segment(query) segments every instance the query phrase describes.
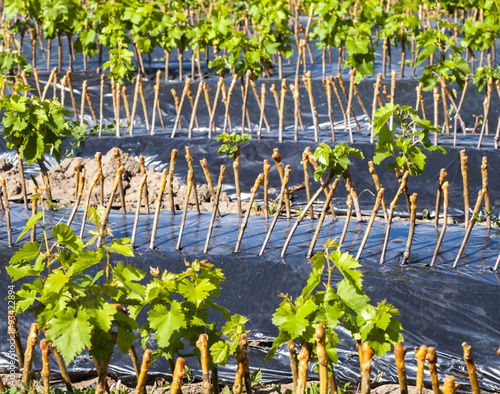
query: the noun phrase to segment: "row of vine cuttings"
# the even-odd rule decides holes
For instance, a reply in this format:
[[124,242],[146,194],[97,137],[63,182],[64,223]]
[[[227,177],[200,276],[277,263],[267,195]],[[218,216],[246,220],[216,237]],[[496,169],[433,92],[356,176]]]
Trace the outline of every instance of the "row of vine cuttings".
[[[231,315],[228,309],[216,303],[226,280],[222,270],[205,261],[185,262],[186,269],[177,273],[151,266],[148,274],[132,264],[119,262],[121,257],[133,258],[133,250],[129,239],[113,239],[111,230],[103,224],[104,208],[89,208],[88,220],[96,226],[90,233],[93,237],[86,243],[63,222],[51,227],[48,222],[48,209],[57,207],[39,194],[32,197],[40,200],[42,209],[31,217],[20,237],[36,226],[42,233],[40,240],[27,243],[17,251],[8,264],[7,270],[13,282],[9,289],[8,300],[13,300],[9,315],[9,332],[13,339],[19,336],[16,319],[30,312],[38,324],[34,329],[38,336],[38,328],[44,331],[48,344],[70,364],[86,348],[104,374],[113,351],[130,352],[139,333],[142,347],[152,354],[152,361],[164,356],[172,367],[176,358],[194,355],[200,360],[201,353],[196,344],[201,334],[205,334],[211,369],[226,364],[231,356],[240,353],[240,337],[248,332],[245,328],[248,319],[240,315]],[[316,350],[316,324],[323,324],[325,330],[324,345],[330,369],[337,362],[338,326],[345,326],[357,343],[371,348],[370,353],[379,356],[389,352],[393,345],[402,341],[398,309],[383,301],[373,306],[364,289],[360,264],[347,253],[342,253],[338,244],[328,240],[323,250],[315,254],[310,261],[312,272],[298,297],[281,294],[282,301],[273,314],[272,321],[279,331],[266,358],[271,359],[282,344],[289,343],[301,344],[310,350],[310,361],[317,361],[321,355]],[[24,283],[18,289],[17,280]]]
[[[205,62],[218,73],[232,72],[242,76],[250,69],[257,79],[262,74],[270,75],[277,61],[280,78],[284,59],[307,62],[307,55],[314,62],[311,46],[314,42],[323,53],[323,64],[327,56],[332,59],[331,48],[337,48],[339,68],[357,69],[356,82],[374,73],[375,47],[383,48],[384,75],[386,64],[391,62],[391,46],[401,48],[401,75],[405,66],[412,68],[425,64],[419,79],[425,90],[432,90],[441,75],[450,84],[455,82],[462,88],[465,76],[472,70],[481,89],[490,78],[498,78],[495,43],[500,27],[500,10],[497,2],[481,0],[462,1],[398,0],[321,1],[309,0],[237,0],[228,1],[120,0],[112,2],[97,0],[6,0],[2,12],[2,33],[3,47],[21,52],[24,40],[30,39],[32,44],[32,62],[36,64],[37,42],[41,48],[49,69],[53,43],[58,42],[59,70],[62,69],[63,37],[67,37],[69,45],[69,67],[71,68],[76,53],[82,53],[85,65],[89,57],[97,56],[100,72],[104,52],[110,55],[103,65],[115,81],[122,83],[124,78],[134,79],[134,54],[145,76],[143,55],[150,55],[157,46],[164,50],[165,76],[167,80],[171,52],[175,51],[182,66],[185,52],[191,52],[193,64],[202,64],[201,53],[205,53]],[[179,75],[181,80],[183,69],[179,66]]]

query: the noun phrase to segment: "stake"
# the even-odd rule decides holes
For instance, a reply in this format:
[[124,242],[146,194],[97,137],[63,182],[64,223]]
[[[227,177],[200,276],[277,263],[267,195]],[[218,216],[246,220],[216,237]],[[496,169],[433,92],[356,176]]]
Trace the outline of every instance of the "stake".
[[[123,180],[121,176],[120,175],[119,184],[119,190],[121,205],[123,212],[126,212],[125,196],[125,192],[123,186]],[[120,157],[120,151],[118,148],[114,148],[114,157],[115,163],[117,170],[121,167],[123,167]]]
[[[250,83],[256,100],[260,111],[261,111],[261,117],[262,117],[266,127],[269,133],[271,130],[268,121],[263,109],[265,105],[265,98],[259,99],[259,96],[254,79],[250,79]],[[261,97],[263,91],[265,96],[265,85],[266,84],[262,83],[261,88]],[[261,104],[264,103],[264,106]]]
[[472,347],[465,342],[463,342],[462,345],[464,352],[464,359],[466,363],[467,368],[471,385],[471,389],[473,394],[478,394],[480,393],[477,375],[476,368],[472,352],[471,351]]
[[267,245],[269,241],[270,237],[278,219],[282,209],[283,208],[284,196],[287,192],[287,185],[291,169],[288,164],[285,169],[284,177],[280,194],[278,198],[278,206],[275,213],[273,220],[269,229],[267,233],[263,244],[259,253],[259,256],[262,256]]
[[[41,101],[44,101],[46,97],[46,95],[51,84],[53,79],[56,77],[57,71],[57,67],[54,67],[52,70],[50,75],[49,76],[47,83],[44,88],[43,92],[40,98],[41,98]],[[76,119],[78,119],[77,116]]]
[[[127,90],[126,86],[122,86],[122,94],[125,110],[126,112],[127,122],[131,123],[131,116],[130,112],[129,103],[127,95]],[[93,112],[89,94],[87,93],[87,100],[89,103],[94,120],[95,122],[95,115]]]
[[105,76],[103,73],[100,78],[100,110],[99,129],[99,137],[102,137],[103,121],[103,117],[104,117],[103,113],[104,101],[104,90],[105,80]]
[[448,192],[449,184],[448,182],[444,182],[442,186],[444,196],[443,199],[443,219],[444,221],[442,229],[439,237],[437,243],[432,260],[430,266],[434,266],[436,258],[438,253],[446,231],[447,227],[447,220],[448,214],[447,216],[448,204]]
[[322,185],[316,192],[301,213],[297,219],[288,236],[281,252],[281,257],[284,257],[287,249],[295,231],[300,223],[303,219],[307,213],[309,209],[313,204],[318,197],[325,189],[330,183],[334,175],[334,171],[330,170],[325,182]]
[[359,200],[353,183],[349,166],[342,174],[345,182],[347,193],[352,197],[355,209],[358,222],[362,221],[362,217],[360,208],[359,204]]
[[[495,148],[496,149],[498,149],[499,145],[500,131],[500,115],[499,115],[497,123],[497,128],[496,133],[494,138]],[[500,99],[500,81],[498,80],[496,81],[495,82],[496,89],[499,97]]]
[[481,129],[481,131],[478,142],[477,149],[480,149],[483,137],[483,136],[486,129],[486,135],[490,134],[489,133],[489,129],[488,116],[490,107],[491,93],[493,82],[492,78],[489,78],[487,85],[487,90],[483,103],[484,114],[483,115],[483,123]]
[[396,364],[398,375],[399,386],[400,390],[400,394],[408,394],[407,380],[406,369],[404,360],[407,349],[403,347],[402,343],[398,343],[394,345],[394,352]]
[[476,222],[476,218],[480,207],[480,205],[485,193],[485,189],[481,189],[478,194],[478,196],[475,207],[473,213],[472,219],[470,220],[469,221],[464,238],[454,263],[453,268],[457,268],[456,267],[461,256],[464,250],[469,237],[473,227]]
[[433,392],[434,394],[438,394],[440,393],[439,389],[439,385],[437,367],[437,357],[436,352],[434,347],[428,347],[426,358],[428,362],[428,365],[431,377]]
[[307,258],[310,259],[314,251],[315,245],[319,236],[320,231],[330,203],[339,181],[337,177],[334,181],[323,207],[315,232],[308,251]]
[[320,394],[327,394],[328,386],[328,357],[326,352],[325,341],[325,330],[323,324],[316,324],[314,337],[317,346],[316,350],[318,359],[320,379]]
[[176,149],[172,149],[170,162],[169,169],[167,186],[169,193],[169,199],[171,214],[175,216],[175,207],[173,191],[174,170],[178,151]]
[[362,240],[360,247],[356,256],[356,260],[359,261],[360,258],[363,250],[365,246],[370,232],[374,221],[379,209],[380,205],[384,200],[384,195],[385,189],[381,187],[378,191],[378,192],[371,216],[369,220],[368,225]]
[[[438,120],[439,110],[438,105],[440,96],[439,95],[439,91],[437,87],[435,87],[433,91],[434,107],[434,127],[438,128],[439,126]],[[438,146],[438,134],[434,132],[434,146]]]
[[0,180],[2,191],[4,202],[5,213],[6,219],[7,229],[8,243],[9,247],[12,246],[11,222],[9,205],[7,189],[5,178],[2,176],[0,176]]
[[[369,171],[372,176],[377,192],[382,188],[380,181],[375,169],[374,165],[372,161],[368,161]],[[381,201],[384,218],[384,219],[387,224],[387,210],[385,201],[385,197],[382,197],[382,201]]]
[[120,111],[121,113],[121,106],[120,102],[121,96],[121,91],[120,84],[116,84],[114,93],[115,105],[115,133],[116,137],[120,137],[121,136],[120,132],[121,118]]
[[136,376],[140,376],[141,365],[140,365],[138,357],[135,349],[133,345],[129,348],[129,352],[128,352],[132,362]]
[[238,74],[234,74],[231,83],[227,92],[227,95],[224,99],[225,93],[225,88],[223,84],[222,88],[223,96],[223,101],[225,105],[225,113],[224,124],[223,133],[227,133],[227,127],[229,123],[229,127],[231,133],[232,132],[232,128],[229,113],[230,103],[232,95],[232,93],[236,84],[238,78]]
[[65,105],[65,94],[66,92],[67,78],[65,74],[61,80],[60,79],[61,87],[61,103],[64,107]]
[[[26,187],[26,183],[24,173],[24,168],[23,159],[20,153],[18,148],[16,148],[17,150],[17,155],[19,170],[20,177],[21,179],[21,187],[22,189],[24,206],[27,211],[28,208],[28,201]],[[2,210],[3,208],[3,203],[2,205]]]
[[[395,99],[396,79],[396,72],[397,71],[393,70],[391,72],[391,86],[390,101],[393,106],[395,103]],[[392,131],[393,125],[394,117],[392,116],[391,116],[389,124],[389,127]]]
[[147,180],[147,174],[144,174],[139,185],[137,196],[137,204],[132,234],[131,241],[130,243],[133,248],[135,244],[136,233],[139,219],[143,190]]
[[[76,103],[76,99],[75,99],[73,87],[71,77],[71,70],[68,70],[66,74],[67,84],[68,82],[68,87],[70,91],[70,95],[74,112],[75,116],[75,119],[78,119],[78,115]],[[49,82],[48,85],[50,84]]]
[[33,73],[35,80],[35,82],[37,90],[39,97],[43,96],[42,95],[39,82],[39,73],[37,69],[35,68],[33,69]]
[[436,200],[435,219],[434,224],[435,222],[435,227],[438,227],[439,221],[439,216],[441,200],[442,188],[442,186],[446,177],[447,177],[447,172],[445,168],[441,169],[439,178],[438,183],[437,193]]
[[329,80],[333,88],[341,109],[343,115],[344,125],[344,129],[346,133],[348,132],[347,127],[347,117],[341,98],[339,92],[332,76],[328,77],[327,76],[327,81]]
[[[311,198],[311,194],[309,178],[309,173],[308,166],[309,168],[308,158],[308,154],[306,150],[302,153],[302,159],[304,174],[304,180],[306,191],[307,200],[308,202]],[[310,218],[314,220],[314,210],[312,206],[311,207],[309,211],[310,211]]]
[[346,201],[347,209],[347,213],[345,221],[339,242],[339,250],[343,243],[345,239],[345,238],[352,214],[352,196],[348,191],[347,196],[347,203]]
[[[309,159],[309,161],[313,166],[314,170],[317,170],[319,166],[318,165],[314,158],[314,156],[311,151],[310,147],[305,147],[307,148],[303,151],[308,154]],[[332,203],[330,203],[330,210],[332,214],[332,216],[335,220],[335,214],[334,207]],[[327,190],[324,190],[325,197],[329,196]],[[320,179],[320,182],[323,183],[323,177],[321,175]]]
[[415,356],[417,360],[417,365],[416,388],[416,393],[418,394],[422,394],[423,388],[423,383],[425,363],[427,352],[427,348],[425,345],[421,345],[420,348],[415,347]]
[[264,160],[264,195],[263,208],[266,220],[267,219],[269,218],[268,195],[269,173],[271,166],[268,161],[268,159]]
[[[200,165],[201,163],[207,182],[212,197],[212,201],[215,201],[215,190],[214,190],[210,174],[208,167],[208,163],[207,163],[206,159],[202,159],[201,161],[200,159]],[[217,216],[221,218],[220,212],[221,211],[217,210]]]
[[[132,136],[133,134],[134,123],[137,109],[137,103],[139,94],[140,86],[140,74],[136,75],[136,80],[134,93],[132,105],[132,110],[131,114],[130,123],[129,135]],[[101,101],[101,115],[102,113],[102,99]]]
[[87,84],[88,84],[87,80],[84,80],[82,86],[81,104],[80,115],[80,125],[83,125],[84,123],[84,119],[85,103],[87,88]]
[[487,229],[491,229],[491,209],[489,193],[488,176],[488,168],[487,157],[483,156],[481,168],[482,178],[482,187],[485,191],[484,195],[485,205],[484,209],[486,213],[486,219]]
[[443,384],[440,388],[443,393],[444,394],[454,394],[459,385],[459,382],[455,383],[455,378],[452,376],[447,376],[444,380]]
[[[35,216],[37,213],[37,202],[38,198],[34,197],[38,194],[38,189],[35,185],[33,189],[32,202],[32,216]],[[36,226],[31,227],[31,234],[30,241],[35,243],[36,239]],[[3,207],[3,201],[2,203],[2,209]],[[0,201],[1,203],[1,198]]]
[[468,227],[469,219],[469,211],[470,207],[469,196],[468,171],[468,167],[467,162],[468,162],[468,158],[465,153],[465,150],[461,150],[460,152],[461,170],[463,181],[464,208],[465,222],[465,227]]
[[189,202],[189,199],[194,182],[194,174],[192,170],[188,170],[187,181],[187,189],[186,193],[184,209],[183,211],[181,224],[177,243],[176,250],[180,250],[182,240],[183,232],[184,231],[187,214]]
[[50,345],[59,368],[61,375],[62,378],[65,384],[67,391],[71,392],[72,393],[74,392],[66,366],[62,357],[55,346],[52,346],[52,342],[50,342]]
[[69,217],[67,222],[67,226],[70,227],[73,220],[77,212],[79,204],[80,204],[83,193],[84,186],[85,184],[85,179],[86,171],[87,170],[83,169],[80,177],[79,178],[79,183],[78,188],[77,195],[74,207]]
[[144,353],[142,362],[141,367],[140,374],[138,375],[138,379],[135,394],[141,394],[145,392],[145,388],[147,373],[153,358],[152,356],[152,352],[150,349],[146,349]]
[[445,77],[440,76],[439,81],[440,81],[441,89],[441,95],[442,99],[444,116],[445,120],[445,125],[446,135],[450,135],[449,113],[448,108],[448,103],[446,97],[447,97],[446,92],[446,82],[444,78]]
[[410,226],[409,233],[405,250],[401,264],[404,265],[407,261],[410,255],[412,241],[413,239],[415,227],[416,211],[417,205],[416,200],[417,202],[417,193],[414,193],[410,198],[411,205],[410,218]]
[[47,339],[42,339],[40,343],[40,347],[42,354],[42,369],[41,374],[43,382],[44,394],[50,394],[50,361],[49,357],[50,353],[50,349],[47,343]]
[[[356,68],[349,71],[350,79],[349,93],[347,107],[346,113],[349,115],[351,113],[352,105],[353,88],[355,79]],[[351,143],[354,143],[353,138],[351,122],[351,118],[352,117],[348,116],[348,125],[350,140]]]
[[318,116],[318,115],[314,101],[312,90],[311,76],[311,72],[309,71],[303,76],[303,80],[307,91],[308,92],[309,100],[311,108],[311,113],[313,120],[314,132],[315,142],[318,142],[319,123]]
[[161,79],[161,70],[158,70],[156,76],[156,83],[154,87],[154,94],[153,111],[151,125],[151,129],[150,131],[151,135],[155,135],[155,130],[156,112],[158,104],[159,96],[159,91]]
[[387,58],[388,40],[388,39],[386,36],[383,41],[383,50],[382,48],[383,54],[383,63],[382,67],[383,71],[383,78],[386,78],[386,67],[387,61],[386,63]]
[[304,394],[305,392],[307,380],[308,370],[308,363],[310,356],[310,344],[303,340],[302,343],[300,352],[298,356],[299,363],[298,370],[297,390],[297,394]]
[[181,130],[181,125],[180,120],[182,107],[186,96],[188,91],[189,85],[191,79],[187,76],[184,86],[176,117],[174,124],[174,127],[172,133],[171,138],[174,138],[176,131],[178,125],[180,130]]
[[[206,82],[200,81],[197,91],[192,111],[192,114],[191,119],[189,125],[188,134],[188,138],[192,140],[192,132],[194,124],[195,118],[196,120],[196,113],[200,98],[203,90],[203,85],[204,87],[205,83]],[[198,132],[199,130],[200,132],[198,124],[197,126]]]
[[249,207],[245,214],[245,216],[238,235],[237,243],[235,249],[234,253],[238,253],[240,248],[241,242],[247,225],[256,193],[263,179],[263,174],[259,174],[259,175],[256,180],[252,189],[251,190],[251,195],[249,203]]
[[[275,160],[278,170],[282,184],[283,184],[284,178],[283,166],[282,165],[281,156],[278,148],[274,148],[272,158]],[[284,197],[287,219],[291,219],[290,205],[289,192],[287,187]]]
[[405,58],[406,56],[405,37],[405,30],[404,23],[400,21],[400,25],[401,45],[401,79],[405,78],[404,77]]
[[372,122],[372,127],[370,141],[372,143],[374,143],[374,131],[373,122],[375,115],[374,116],[377,106],[377,98],[379,97],[380,85],[381,87],[382,74],[378,73],[377,77],[376,82],[374,85],[374,93],[372,105],[372,118],[371,124]]
[[211,106],[209,94],[209,87],[208,83],[204,83],[203,86],[203,90],[206,104],[209,117],[210,119],[212,114],[211,110]]
[[[469,82],[469,80],[470,76],[468,75],[465,76],[464,86],[462,90],[462,93],[461,98],[459,103],[458,108],[456,111],[455,120],[455,136],[456,134],[456,121],[457,117],[460,112],[465,96]],[[462,129],[464,136],[466,133],[465,124],[462,125],[463,131]]]
[[300,100],[299,89],[298,85],[291,84],[291,90],[294,101],[294,140],[298,142],[298,128],[300,122],[301,131],[305,131],[304,127],[300,108]]
[[[144,196],[146,212],[148,214],[150,213],[149,200],[149,196],[147,183],[145,183],[144,188]],[[139,158],[139,162],[141,170],[141,176],[145,176],[146,175],[146,171],[145,160],[143,155],[142,154]]]
[[334,121],[333,112],[332,101],[331,90],[331,86],[327,80],[323,78],[322,82],[324,87],[325,87],[327,98],[328,113],[331,129],[332,138],[332,142],[335,142],[335,136]]
[[[248,111],[247,107],[248,99],[248,93],[251,76],[252,74],[251,70],[247,70],[246,75],[244,86],[243,85],[243,76],[242,79],[242,96],[243,100],[242,111],[242,120],[241,135],[245,134],[245,119],[246,115],[248,118]],[[252,130],[250,123],[248,123],[249,130],[250,134]]]
[[107,223],[108,218],[111,210],[115,194],[119,184],[124,168],[122,165],[117,171],[115,179],[111,193],[105,213],[102,219],[101,224],[99,230],[99,235],[96,246],[99,248],[102,242],[102,241]]
[[102,176],[102,174],[99,170],[94,176],[89,186],[87,198],[84,209],[80,234],[80,238],[83,239],[84,235],[84,231],[86,222],[87,215],[90,204],[91,195],[94,188],[97,183]]
[[216,197],[214,203],[214,207],[213,212],[210,223],[206,241],[203,253],[207,253],[211,235],[213,227],[215,220],[216,211],[218,210],[218,206],[222,187],[222,183],[225,175],[226,167],[225,165],[221,165],[220,168],[220,174],[219,176]]
[[[190,150],[186,145],[185,149],[186,151],[186,155],[185,155],[189,170],[192,174],[192,185],[193,185],[196,208],[199,215],[200,213],[199,201],[196,187],[196,183],[194,173],[194,169],[192,164],[193,158],[190,152]],[[186,198],[189,199],[189,193]]]
[[388,219],[385,228],[384,240],[383,247],[380,259],[380,264],[383,264],[385,261],[385,255],[389,238],[391,225],[392,224],[393,212],[396,206],[398,200],[401,194],[406,186],[409,175],[409,171],[406,171],[401,180],[399,188],[393,200],[390,205]]
[[217,87],[215,95],[209,123],[209,136],[208,136],[211,140],[212,136],[212,132],[216,132],[215,119],[215,117],[218,105],[219,97],[222,90],[222,86],[224,85],[224,79],[221,75],[217,84]]
[[150,249],[154,249],[155,245],[155,241],[158,224],[161,206],[162,199],[165,188],[167,182],[168,170],[166,167],[163,171],[162,178],[158,195],[156,203],[156,207],[151,238],[150,245]]
[[[338,73],[335,78],[338,80],[340,86],[344,96],[346,100],[348,100],[348,96],[340,73]],[[357,129],[359,132],[361,129],[359,123],[352,107],[352,105],[350,111],[346,111],[346,115],[350,117],[349,112],[353,117],[355,121]]]
[[98,172],[100,175],[100,198],[99,202],[102,207],[104,204],[104,176],[102,168],[102,163],[101,158],[102,160],[102,154],[98,151],[95,155],[95,159],[97,164]]
[[142,106],[146,124],[146,130],[148,131],[150,130],[149,123],[148,113],[147,106],[144,94],[144,90],[142,77],[139,77],[139,88],[140,88],[139,92],[141,99]]

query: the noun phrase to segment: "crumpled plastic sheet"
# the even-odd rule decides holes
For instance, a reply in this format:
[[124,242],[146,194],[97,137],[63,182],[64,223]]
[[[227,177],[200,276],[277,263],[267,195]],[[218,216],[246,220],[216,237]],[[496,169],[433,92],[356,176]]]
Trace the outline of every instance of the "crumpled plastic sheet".
[[[496,353],[500,333],[496,318],[500,311],[497,300],[500,295],[499,276],[491,271],[499,251],[499,229],[487,230],[480,225],[474,228],[458,268],[453,269],[452,264],[464,234],[463,225],[449,225],[435,268],[428,266],[435,247],[437,231],[430,223],[417,224],[408,265],[400,266],[408,232],[408,222],[400,221],[393,222],[385,265],[378,263],[383,239],[384,221],[375,222],[361,259],[365,290],[374,303],[385,299],[400,309],[406,347],[409,351],[406,360],[409,383],[415,382],[416,365],[412,348],[423,344],[437,347],[439,379],[452,373],[462,384],[461,390],[467,390],[467,372],[462,357],[462,341],[472,345],[481,388],[493,391],[500,390],[500,361]],[[176,272],[184,270],[183,260],[206,259],[224,272],[228,281],[222,285],[220,298],[215,301],[231,311],[248,317],[249,341],[259,343],[250,345],[250,369],[262,368],[264,382],[290,381],[289,362],[286,347],[281,348],[276,358],[269,362],[262,362],[270,343],[278,332],[271,322],[272,315],[280,302],[279,294],[286,293],[295,298],[306,283],[310,269],[305,256],[317,223],[306,218],[297,230],[285,258],[280,258],[281,247],[295,220],[279,219],[263,258],[257,256],[271,221],[261,217],[251,217],[239,253],[233,253],[241,219],[230,213],[217,218],[207,255],[203,251],[211,214],[189,211],[180,251],[175,250],[182,215],[161,211],[155,251],[148,249],[154,214],[141,214],[136,243],[135,257],[123,259],[148,273],[151,266]],[[359,382],[359,360],[354,342],[346,331],[339,327],[339,363],[336,367],[337,376],[343,380]],[[0,213],[0,284],[6,298],[9,281],[5,268],[11,255],[27,238],[12,248],[7,247],[4,213]],[[398,382],[393,353],[374,359],[372,376],[380,375],[378,382]],[[127,355],[121,355],[118,350],[113,356],[109,375],[133,382],[135,372]],[[109,222],[116,237],[131,237],[134,215],[112,212]],[[366,222],[359,223],[352,219],[342,250],[356,253],[366,227]],[[316,250],[328,239],[340,237],[345,219],[334,221],[327,217],[321,231]],[[96,373],[91,358],[83,353],[69,367],[75,379]],[[18,237],[29,215],[21,206],[12,206],[13,240]],[[150,369],[152,376],[163,376],[169,373],[168,361],[160,358]],[[219,371],[222,381],[233,381],[235,365],[232,361]],[[24,339],[34,318],[26,314],[19,317],[19,326]],[[8,341],[0,343],[0,368],[6,368]],[[202,375],[195,359],[188,359],[188,365],[197,377]],[[73,227],[79,229],[82,215],[81,210],[76,216]],[[35,370],[41,367],[38,347],[34,364]],[[53,224],[59,219],[60,213],[51,213],[49,219]],[[6,333],[6,318],[0,321],[0,332]],[[7,316],[6,303],[0,303],[1,314]],[[140,314],[138,324],[145,323],[145,313]],[[155,340],[151,337],[147,347],[155,348]],[[426,374],[425,384],[430,387],[430,377]],[[210,318],[220,322],[220,317],[214,314]],[[340,280],[339,275],[334,275],[334,281]],[[21,283],[14,282],[17,290]]]
[[[149,136],[89,138],[75,153],[80,157],[93,158],[97,151],[104,153],[116,147],[136,158],[143,154],[147,167],[152,166],[159,172],[168,166],[172,149],[179,150],[174,172],[181,184],[185,184],[188,168],[184,155],[186,146],[190,148],[197,183],[207,183],[199,160],[206,158],[208,163],[212,181],[216,182],[221,164],[226,164],[226,174],[223,185],[223,191],[236,199],[232,160],[217,154],[220,144],[216,140],[179,138],[171,139],[162,135]],[[313,153],[317,145],[314,141],[286,142],[280,143],[274,140],[250,141],[242,146],[242,156],[240,160],[240,180],[243,199],[250,199],[250,191],[259,173],[263,173],[263,160],[267,159],[272,166],[269,175],[269,198],[277,198],[281,189],[281,184],[277,168],[271,156],[274,148],[279,148],[283,165],[291,165],[291,172],[288,185],[292,189],[304,184],[304,175],[302,161],[302,152],[309,145]],[[447,155],[436,152],[428,152],[423,175],[410,177],[408,184],[410,193],[418,192],[417,207],[420,217],[425,209],[432,218],[435,214],[435,202],[440,169],[445,168],[448,174],[446,179],[449,183],[449,205],[448,214],[456,220],[464,220],[463,184],[460,163],[459,149],[446,145]],[[489,191],[494,218],[498,216],[500,203],[500,183],[496,182],[494,174],[500,167],[500,157],[495,150],[467,147],[470,203],[472,210],[478,192],[482,186],[481,167],[483,156],[488,157]],[[363,152],[365,159],[352,158],[351,173],[363,214],[370,215],[375,201],[376,191],[367,163],[374,156],[375,146],[367,142],[351,145]],[[388,207],[400,186],[393,172],[385,170],[390,162],[385,161],[375,167],[381,183],[385,190],[385,199]],[[336,212],[346,213],[346,192],[342,179],[334,194],[333,201]],[[306,190],[302,188],[294,193],[292,199],[293,209],[302,209],[307,202]],[[6,157],[16,166],[18,157],[4,146],[5,142],[0,139],[0,157]],[[409,216],[405,199],[402,195],[396,208],[395,216]],[[38,175],[38,165],[29,166],[25,165],[26,174]],[[326,197],[322,193],[317,200],[316,209],[320,211]],[[263,186],[258,190],[256,198],[260,206],[263,198]],[[310,165],[311,190],[315,191],[319,184],[314,182]],[[53,158],[47,156],[49,166],[56,163]],[[69,144],[67,139],[63,144],[63,149]],[[480,216],[484,217],[484,212],[480,210]]]

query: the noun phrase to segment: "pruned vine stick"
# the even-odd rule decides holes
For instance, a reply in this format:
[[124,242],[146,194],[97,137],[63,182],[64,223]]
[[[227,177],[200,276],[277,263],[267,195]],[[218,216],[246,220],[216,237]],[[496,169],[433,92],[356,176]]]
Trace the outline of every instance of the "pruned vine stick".
[[251,190],[251,195],[249,203],[249,207],[247,210],[238,235],[237,243],[235,249],[234,253],[238,253],[240,248],[242,239],[249,219],[252,208],[253,203],[258,189],[263,179],[263,174],[259,174]]
[[287,192],[287,185],[291,169],[289,165],[285,166],[284,178],[282,184],[281,190],[280,194],[278,198],[278,205],[273,220],[269,229],[267,233],[263,244],[259,253],[259,256],[262,256],[266,247],[268,243],[273,230],[280,215],[282,208],[283,208],[284,196]]
[[448,214],[448,192],[449,184],[448,182],[444,182],[442,186],[443,194],[443,219],[444,221],[440,235],[438,239],[437,243],[430,266],[434,266],[435,262],[447,228]]
[[334,181],[323,207],[322,211],[317,224],[315,232],[308,251],[307,258],[310,259],[313,253],[314,249],[316,243],[320,233],[321,227],[326,216],[327,211],[332,198],[338,184],[339,180],[337,177]]
[[478,197],[476,201],[476,205],[475,205],[472,218],[469,221],[464,238],[461,245],[453,266],[455,269],[457,265],[464,250],[469,237],[473,227],[476,222],[476,219],[481,203],[486,191],[482,188],[478,193]]
[[154,216],[153,227],[151,235],[150,245],[150,249],[154,249],[155,245],[155,241],[159,218],[161,207],[162,200],[166,185],[169,172],[168,168],[164,168],[162,175],[162,178],[160,186],[156,203],[155,215]]
[[356,256],[356,260],[359,261],[360,258],[363,250],[366,244],[368,237],[377,214],[381,204],[384,199],[384,195],[385,189],[381,187],[378,191],[375,203],[372,212],[371,216],[369,220],[367,228],[364,235],[359,249]]
[[118,188],[119,182],[125,167],[122,166],[117,169],[117,171],[115,179],[110,196],[106,210],[101,222],[99,230],[99,234],[96,245],[98,249],[102,242],[104,235],[105,229],[112,206],[114,200],[114,196]]
[[215,220],[216,213],[218,209],[218,207],[221,191],[226,169],[226,165],[221,165],[220,168],[220,172],[218,182],[216,197],[214,203],[214,207],[213,212],[210,223],[206,241],[203,253],[207,253],[210,240],[213,227]]
[[388,221],[387,221],[384,233],[384,241],[380,259],[380,264],[383,264],[385,261],[385,256],[387,248],[389,238],[393,215],[394,210],[403,190],[405,189],[409,175],[408,170],[403,176],[401,180],[400,186],[393,200],[390,205],[389,210]]

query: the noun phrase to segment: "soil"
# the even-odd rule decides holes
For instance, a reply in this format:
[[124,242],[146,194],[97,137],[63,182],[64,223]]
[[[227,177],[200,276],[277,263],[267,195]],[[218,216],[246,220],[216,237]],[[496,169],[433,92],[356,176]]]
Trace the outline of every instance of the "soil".
[[[75,199],[75,166],[79,163],[86,172],[86,185],[81,202],[81,207],[85,204],[88,194],[88,187],[97,172],[97,163],[95,159],[86,159],[77,157],[64,159],[62,163],[52,166],[49,172],[49,181],[53,199],[57,200],[60,206],[73,206]],[[142,176],[139,162],[127,154],[120,151],[121,161],[125,169],[122,175],[122,181],[125,194],[125,201],[127,210],[135,209],[137,205],[137,192]],[[9,200],[22,200],[22,188],[19,168],[13,165],[6,159],[1,158],[0,163],[0,171],[6,179]],[[114,155],[114,151],[110,150],[102,158],[102,170],[104,177],[104,199],[105,205],[111,193],[116,174],[116,167]],[[155,209],[162,177],[162,173],[151,168],[147,170],[147,186],[150,209]],[[202,183],[197,179],[197,193],[201,211],[213,211],[213,206],[211,195],[208,185]],[[184,209],[187,187],[180,185],[179,181],[174,177],[173,186],[174,202],[176,210]],[[237,203],[232,201],[226,193],[222,192],[220,197],[219,206],[220,211],[224,213],[237,213]],[[92,193],[90,201],[91,205],[99,205],[100,188],[98,183]],[[163,195],[161,209],[170,209],[167,189]],[[28,195],[32,192],[35,185],[31,179],[26,179],[26,186]],[[194,193],[190,194],[188,209],[196,209]],[[119,207],[121,202],[118,191],[114,200],[113,206]],[[36,179],[38,185],[43,185],[43,180],[40,174]],[[249,203],[242,202],[242,207],[245,211]],[[142,205],[146,204],[143,197]]]

